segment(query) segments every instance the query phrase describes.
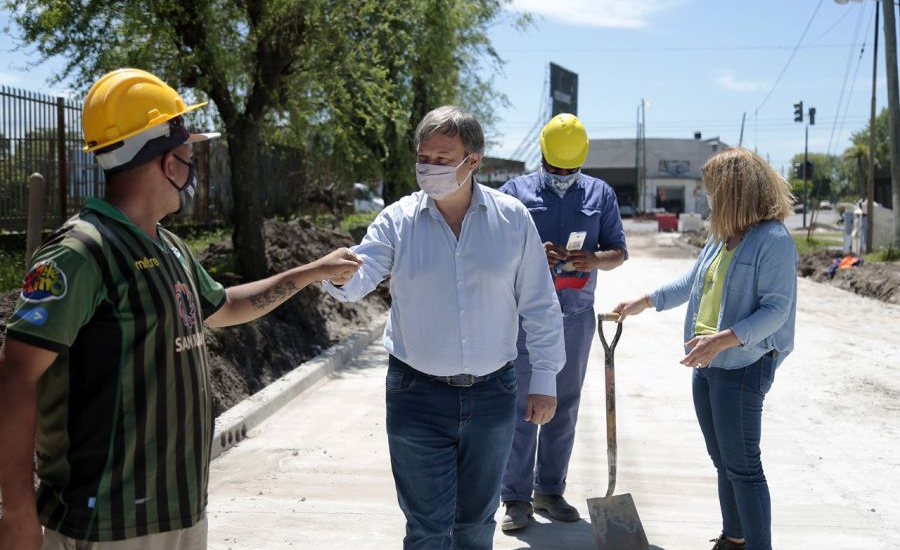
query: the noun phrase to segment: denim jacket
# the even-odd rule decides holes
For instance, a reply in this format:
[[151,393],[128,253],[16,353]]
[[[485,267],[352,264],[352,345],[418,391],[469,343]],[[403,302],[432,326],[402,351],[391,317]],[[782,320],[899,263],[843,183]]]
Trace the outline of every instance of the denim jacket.
[[[793,350],[796,312],[798,254],[793,239],[784,224],[778,221],[766,221],[749,228],[737,247],[727,272],[718,319],[718,330],[732,329],[741,344],[723,351],[712,360],[709,366],[729,369],[743,368],[755,362],[764,355],[771,352],[776,366]],[[708,267],[724,245],[710,239],[702,250],[692,269],[682,277],[655,290],[649,297],[659,312],[689,302],[684,324],[684,342],[688,342],[693,336],[699,309],[702,286]]]

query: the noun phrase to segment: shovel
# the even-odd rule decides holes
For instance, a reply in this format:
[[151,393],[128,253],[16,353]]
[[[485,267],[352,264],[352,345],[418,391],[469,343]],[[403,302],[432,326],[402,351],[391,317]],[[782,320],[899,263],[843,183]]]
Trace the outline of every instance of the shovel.
[[622,323],[617,323],[616,333],[611,344],[608,344],[603,331],[603,321],[617,322],[618,315],[614,313],[600,313],[597,322],[599,336],[605,352],[606,415],[607,422],[608,474],[608,488],[605,497],[589,498],[587,501],[597,550],[649,550],[649,544],[631,494],[613,496],[616,482],[617,464],[614,351],[622,332]]

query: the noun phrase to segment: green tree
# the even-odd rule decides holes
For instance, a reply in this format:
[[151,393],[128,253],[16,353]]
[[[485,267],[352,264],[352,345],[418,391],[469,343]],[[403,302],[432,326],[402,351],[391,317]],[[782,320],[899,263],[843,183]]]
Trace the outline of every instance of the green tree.
[[393,200],[412,188],[411,128],[426,111],[445,102],[458,101],[490,122],[491,103],[498,97],[476,72],[479,55],[499,64],[488,37],[489,26],[499,20],[505,0],[356,0],[198,0],[187,2],[172,0],[2,0],[22,32],[21,38],[46,57],[63,56],[68,62],[59,77],[72,80],[84,90],[103,73],[126,65],[149,69],[175,87],[212,100],[228,144],[234,202],[232,217],[236,270],[249,279],[267,275],[262,228],[262,200],[259,192],[259,147],[270,141],[303,146],[307,160],[303,183],[315,187],[358,176],[383,176],[386,200]]
[[866,193],[867,177],[868,171],[869,145],[868,142],[864,144],[857,143],[846,149],[842,155],[842,160],[844,164],[844,168],[850,180],[850,184],[848,188],[848,193],[863,197]]
[[[809,153],[808,158],[812,165],[811,173],[807,175],[807,193],[810,201],[836,200],[848,184],[847,173],[841,158],[835,155],[829,155],[817,153]],[[803,196],[803,181],[802,172],[792,171],[789,179],[795,195],[801,203]],[[796,154],[792,160],[792,165],[797,167],[802,166],[804,159],[804,154]]]
[[[385,202],[390,203],[416,188],[413,169],[415,161],[412,138],[414,127],[426,112],[442,104],[456,103],[473,112],[489,132],[496,119],[496,106],[506,99],[496,91],[492,78],[484,78],[482,74],[495,74],[502,66],[502,61],[490,45],[489,30],[495,24],[509,24],[522,29],[531,24],[529,15],[504,15],[502,8],[509,0],[383,0],[369,11],[361,10],[358,17],[364,20],[365,36],[354,37],[355,55],[336,55],[347,62],[331,69],[318,94],[315,120],[293,117],[281,134],[285,142],[311,146],[307,176],[313,181],[319,180],[316,171],[326,171],[330,176],[350,181],[383,180]],[[480,71],[486,63],[493,71]],[[370,78],[360,80],[359,76],[366,73]],[[308,101],[310,96],[294,95]]]
[[[877,116],[875,122],[875,133],[876,143],[875,156],[876,166],[888,166],[890,161],[889,138],[889,116],[888,109],[884,108]],[[857,147],[864,148],[867,153],[869,149],[870,129],[870,125],[868,122],[864,128],[851,134],[850,140],[852,145],[850,149]]]

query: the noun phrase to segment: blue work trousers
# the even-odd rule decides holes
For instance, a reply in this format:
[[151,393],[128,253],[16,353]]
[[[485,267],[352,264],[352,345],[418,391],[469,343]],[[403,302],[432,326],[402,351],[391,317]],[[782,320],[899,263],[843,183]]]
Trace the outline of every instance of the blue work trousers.
[[508,457],[512,441],[517,382],[515,369],[507,368],[497,376],[466,388],[456,387],[430,379],[391,356],[386,383],[387,431],[392,469],[400,507],[407,519],[404,549],[440,550],[453,549],[480,550],[492,548],[501,476]]
[[581,393],[596,323],[593,308],[577,314],[564,317],[564,332],[566,356],[565,366],[557,375],[557,410],[553,419],[548,423],[539,427],[524,419],[531,373],[529,355],[524,343],[524,334],[520,329],[519,340],[519,354],[514,363],[519,380],[515,434],[512,450],[503,478],[500,500],[532,502],[532,490],[546,494],[562,495],[565,490],[568,466],[573,447]]
[[737,539],[745,538],[747,550],[771,550],[771,509],[769,488],[762,468],[760,446],[763,401],[773,382],[775,370],[775,359],[770,355],[765,355],[755,363],[740,369],[705,368],[694,370],[692,384],[694,406],[709,454],[718,472],[718,491],[725,536]]

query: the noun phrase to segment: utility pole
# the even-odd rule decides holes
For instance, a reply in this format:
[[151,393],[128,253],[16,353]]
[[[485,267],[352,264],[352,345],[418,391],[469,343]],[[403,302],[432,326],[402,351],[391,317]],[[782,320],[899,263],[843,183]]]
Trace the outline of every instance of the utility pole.
[[641,104],[641,158],[642,156],[641,170],[642,199],[645,205],[644,212],[646,212],[647,178],[646,136],[646,129],[645,106],[649,103],[642,97]]
[[[868,167],[867,189],[866,191],[868,204],[867,211],[866,251],[871,253],[874,228],[873,224],[874,210],[874,165],[876,142],[876,96],[878,41],[879,33],[879,10],[876,4],[875,15],[874,46],[873,51],[873,66],[870,123],[870,141]],[[898,191],[894,182],[895,203],[894,207],[895,229],[895,237],[900,237],[900,230],[896,226],[900,206],[896,205]],[[890,16],[893,17],[893,0],[886,1],[880,0],[884,7],[890,6],[891,12]],[[846,4],[849,0],[833,0],[839,4]],[[893,63],[896,68],[896,49]],[[863,0],[852,0],[857,3]],[[892,47],[896,47],[895,39]],[[892,21],[892,33],[894,26]],[[892,142],[895,137],[891,136]],[[891,108],[896,109],[896,105]],[[886,10],[886,18],[888,17]]]
[[889,122],[890,169],[891,173],[892,203],[894,230],[893,235],[893,247],[900,247],[900,84],[898,84],[898,69],[896,23],[893,1],[881,1],[884,13],[885,55],[886,67],[888,80],[887,85],[888,90]]
[[738,147],[742,147],[743,138],[744,134],[744,129],[746,117],[746,112],[744,112],[742,116],[742,120],[741,125]]
[[873,55],[873,65],[872,86],[870,120],[870,140],[867,187],[867,213],[866,252],[871,252],[874,227],[873,225],[874,209],[874,166],[876,143],[876,105],[877,63],[879,15],[879,11],[876,6],[875,21],[875,33]]
[[635,190],[634,207],[636,212],[644,213],[644,209],[642,205],[641,185],[640,166],[640,150],[641,130],[640,107],[639,105],[636,110],[636,129],[635,152]]

